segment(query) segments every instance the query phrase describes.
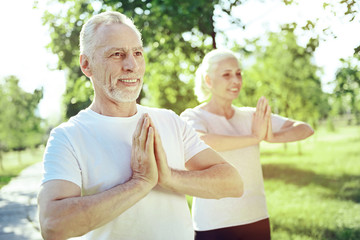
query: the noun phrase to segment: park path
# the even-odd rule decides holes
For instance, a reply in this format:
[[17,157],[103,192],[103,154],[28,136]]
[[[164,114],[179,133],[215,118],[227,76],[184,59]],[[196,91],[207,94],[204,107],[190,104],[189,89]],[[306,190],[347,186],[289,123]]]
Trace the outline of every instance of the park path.
[[40,240],[42,239],[39,228],[36,199],[42,175],[42,163],[37,163],[23,170],[18,177],[12,179],[9,184],[0,189],[0,240]]

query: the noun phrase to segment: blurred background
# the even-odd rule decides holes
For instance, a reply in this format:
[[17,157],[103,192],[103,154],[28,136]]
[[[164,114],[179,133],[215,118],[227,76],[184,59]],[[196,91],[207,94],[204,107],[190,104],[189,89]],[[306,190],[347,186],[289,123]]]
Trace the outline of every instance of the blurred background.
[[144,86],[139,102],[144,105],[171,109],[179,114],[185,109],[198,105],[193,89],[195,71],[206,53],[215,48],[228,48],[234,51],[240,59],[243,71],[243,87],[236,102],[238,106],[255,106],[260,96],[267,96],[274,113],[307,122],[317,131],[310,139],[293,144],[272,144],[262,143],[262,161],[272,229],[273,239],[360,239],[360,43],[360,2],[353,0],[219,0],[215,1],[203,0],[154,0],[103,1],[87,0],[49,0],[37,1],[21,0],[1,1],[0,80],[0,187],[5,185],[24,168],[41,160],[44,147],[51,129],[90,105],[94,94],[91,83],[82,73],[78,65],[79,49],[79,33],[84,22],[94,14],[109,10],[119,11],[132,18],[142,34],[147,67]]

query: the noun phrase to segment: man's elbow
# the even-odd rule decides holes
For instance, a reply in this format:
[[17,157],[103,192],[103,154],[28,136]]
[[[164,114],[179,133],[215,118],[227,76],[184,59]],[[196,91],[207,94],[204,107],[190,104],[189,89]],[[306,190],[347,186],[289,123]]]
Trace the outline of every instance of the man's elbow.
[[242,197],[242,196],[244,193],[244,186],[243,181],[240,175],[238,173],[237,181],[235,182],[235,186],[231,189],[233,190],[232,192],[232,196],[230,197]]
[[227,193],[227,196],[224,197],[240,197],[243,195],[244,191],[244,184],[241,176],[234,166],[232,166],[231,171],[228,176],[229,176],[229,182],[228,186],[229,186]]
[[42,236],[44,240],[63,240],[67,238],[65,236],[64,238],[64,234],[59,227],[59,224],[55,223],[57,222],[50,219],[48,219],[40,222],[40,227]]
[[40,220],[40,226],[41,234],[44,240],[65,240],[70,238],[71,237],[75,237],[80,236],[77,234],[75,235],[70,229],[69,227],[64,226],[64,224],[62,224],[60,219],[52,217],[48,217],[48,218]]

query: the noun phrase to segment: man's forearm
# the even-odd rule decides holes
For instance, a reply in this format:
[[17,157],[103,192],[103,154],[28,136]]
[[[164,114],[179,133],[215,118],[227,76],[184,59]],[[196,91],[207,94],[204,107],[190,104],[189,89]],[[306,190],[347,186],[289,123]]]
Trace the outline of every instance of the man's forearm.
[[130,180],[128,182],[103,192],[94,195],[79,197],[72,197],[61,199],[56,199],[47,203],[47,206],[43,206],[39,208],[40,212],[40,218],[41,228],[44,239],[66,239],[73,237],[80,236],[105,224],[114,219],[141,199],[153,188],[147,183],[136,180]]
[[227,163],[223,163],[221,164],[217,164],[203,170],[197,170],[187,171],[177,170],[171,169],[171,176],[170,180],[161,186],[172,191],[188,195],[204,198],[209,198],[218,199],[226,197],[238,197],[242,196],[243,192],[243,183],[241,178],[238,172],[234,167]]

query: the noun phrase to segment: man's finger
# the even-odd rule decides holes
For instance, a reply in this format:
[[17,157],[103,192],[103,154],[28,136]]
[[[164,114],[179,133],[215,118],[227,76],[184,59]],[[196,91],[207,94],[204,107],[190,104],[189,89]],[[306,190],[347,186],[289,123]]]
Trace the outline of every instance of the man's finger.
[[148,130],[146,142],[145,146],[146,148],[146,152],[153,155],[154,153],[154,131],[153,127],[149,126]]
[[144,113],[139,120],[137,124],[136,128],[133,134],[133,140],[139,137],[143,123],[145,115]]
[[148,135],[149,121],[149,120],[148,116],[145,116],[144,119],[141,129],[140,135],[139,137],[140,145],[141,149],[145,149],[145,147]]

